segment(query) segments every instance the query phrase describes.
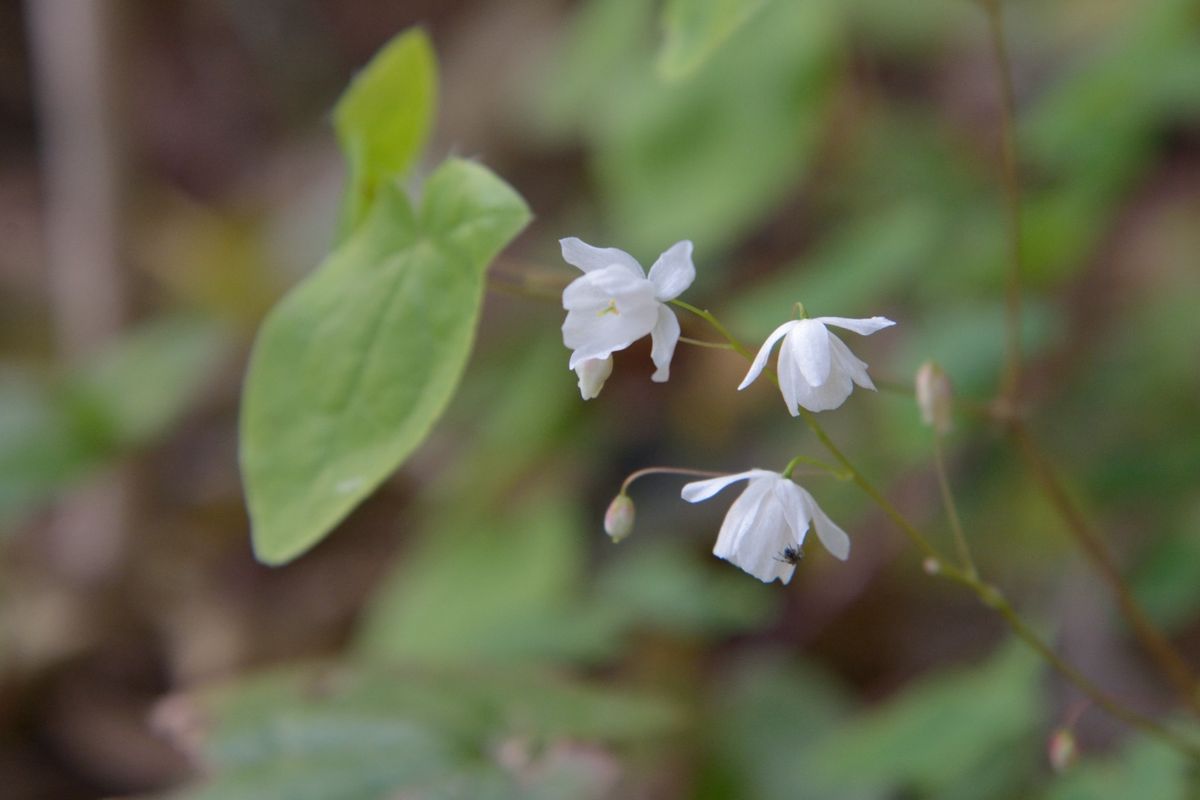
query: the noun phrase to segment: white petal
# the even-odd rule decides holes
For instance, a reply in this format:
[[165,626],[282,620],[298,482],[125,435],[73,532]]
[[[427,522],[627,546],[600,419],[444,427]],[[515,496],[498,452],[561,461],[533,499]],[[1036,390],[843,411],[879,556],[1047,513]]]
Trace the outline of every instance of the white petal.
[[677,243],[660,255],[649,271],[649,280],[655,284],[657,289],[657,299],[663,302],[676,298],[691,285],[695,278],[695,268],[692,261],[693,245],[691,241],[685,240]]
[[686,502],[695,503],[707,500],[731,484],[740,481],[767,475],[778,474],[765,470],[753,469],[747,471],[688,483],[682,487],[681,496]]
[[616,248],[596,248],[575,237],[560,239],[563,260],[587,273],[614,265],[619,265],[640,278],[644,278],[645,274],[639,263],[629,254]]
[[794,571],[794,566],[778,558],[778,554],[789,544],[791,532],[784,518],[785,510],[776,497],[774,489],[782,477],[777,473],[769,473],[752,481],[743,493],[734,503],[727,514],[713,551],[715,555],[728,561],[765,582],[770,582],[778,578],[787,583]]
[[606,358],[613,352],[627,347],[634,341],[650,333],[657,321],[657,310],[660,305],[653,297],[653,285],[646,279],[635,279],[622,275],[622,267],[615,266],[593,272],[576,279],[564,292],[564,304],[569,310],[562,327],[564,345],[574,351],[569,366],[573,369],[585,360],[591,358]]
[[875,390],[873,382],[867,372],[867,364],[856,357],[849,349],[847,345],[834,335],[830,335],[830,342],[836,369],[848,375],[855,383],[864,388]]
[[831,370],[829,378],[822,386],[812,387],[802,380],[797,380],[795,384],[796,390],[796,403],[810,411],[816,412],[832,410],[841,406],[851,393],[853,386],[850,375],[835,365]]
[[643,295],[652,300],[655,286],[643,277],[631,276],[621,265],[611,265],[575,279],[563,291],[563,308],[567,310],[582,308],[602,309],[614,298]]
[[781,356],[778,361],[777,373],[780,390],[790,414],[795,417],[799,414],[798,409],[802,399],[808,396],[811,392],[811,388],[802,376],[799,366],[794,359],[783,357],[781,347]]
[[803,489],[791,480],[784,478],[775,487],[776,496],[785,510],[785,521],[791,531],[790,545],[797,548],[802,546],[810,526],[810,507]]
[[583,399],[587,400],[597,397],[607,379],[611,374],[613,367],[613,359],[609,357],[588,359],[579,364],[574,368],[578,375],[578,385]]
[[788,333],[799,321],[793,320],[784,323],[773,331],[760,348],[746,376],[738,387],[739,391],[747,387],[760,375],[768,360],[772,349],[777,341]]
[[830,335],[824,325],[815,320],[799,320],[784,340],[780,353],[780,365],[786,360],[796,363],[805,382],[814,387],[823,385],[829,378],[832,361],[830,350]]
[[660,382],[668,381],[670,363],[680,335],[680,326],[676,315],[664,305],[660,304],[658,308],[657,321],[651,332],[652,344],[652,351],[651,356],[656,368],[651,381]]
[[800,489],[808,503],[816,533],[820,541],[833,556],[841,560],[847,560],[850,550],[850,539],[846,532],[833,522],[818,505],[810,493],[802,489]]
[[832,325],[853,331],[861,335],[868,335],[896,324],[893,320],[877,316],[872,318],[860,319],[833,317],[821,317],[814,320],[828,325]]

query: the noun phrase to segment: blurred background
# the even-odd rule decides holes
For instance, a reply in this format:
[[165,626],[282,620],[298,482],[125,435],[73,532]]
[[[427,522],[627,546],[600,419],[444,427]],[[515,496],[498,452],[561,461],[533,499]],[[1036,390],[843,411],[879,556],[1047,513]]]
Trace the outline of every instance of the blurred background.
[[[726,352],[679,346],[668,385],[651,384],[648,342],[622,352],[601,397],[584,404],[567,369],[557,292],[575,273],[556,254],[562,235],[627,250],[646,264],[679,238],[695,240],[698,281],[686,295],[755,344],[803,302],[811,315],[890,316],[898,327],[852,344],[881,384],[906,387],[923,359],[938,359],[963,397],[990,398],[1002,358],[1005,255],[996,77],[983,12],[968,0],[761,0],[702,63],[682,63],[663,41],[660,3],[617,0],[339,0],[0,0],[0,794],[9,799],[147,795],[225,798],[1196,798],[1184,759],[1086,707],[968,593],[928,578],[905,540],[852,484],[815,476],[805,484],[855,541],[852,560],[838,564],[814,547],[789,587],[765,586],[708,553],[732,493],[695,508],[678,501],[679,481],[666,475],[635,483],[636,534],[614,549],[599,522],[625,474],[653,463],[733,472],[824,453],[765,381],[736,394],[746,363]],[[1025,329],[1030,424],[1115,552],[1138,597],[1193,665],[1200,666],[1200,13],[1195,0],[1014,0],[1005,4],[1019,117],[1027,253]],[[537,219],[496,264],[475,354],[453,406],[418,453],[328,540],[286,568],[254,562],[237,469],[237,407],[246,355],[263,312],[328,252],[343,176],[328,113],[349,78],[389,37],[416,23],[429,31],[440,58],[439,122],[425,168],[452,154],[481,159],[527,198]],[[1066,658],[1129,704],[1155,714],[1183,713],[999,429],[964,417],[948,441],[951,476],[980,566]],[[932,439],[905,391],[860,392],[822,421],[864,471],[948,547],[932,464]],[[1077,714],[1081,763],[1057,775],[1045,756],[1049,734]],[[685,336],[713,338],[696,320],[683,319]]]

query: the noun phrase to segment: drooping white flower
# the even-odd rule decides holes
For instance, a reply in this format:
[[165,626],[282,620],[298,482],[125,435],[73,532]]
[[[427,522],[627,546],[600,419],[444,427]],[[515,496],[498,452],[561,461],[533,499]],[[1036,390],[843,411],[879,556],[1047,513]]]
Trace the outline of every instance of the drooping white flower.
[[[670,361],[680,335],[679,321],[666,303],[681,294],[695,279],[695,270],[691,257],[693,247],[690,241],[680,241],[660,255],[647,274],[632,256],[616,248],[596,248],[573,237],[560,240],[564,260],[586,273],[565,287],[562,305],[568,313],[562,327],[564,344],[572,350],[569,367],[577,370],[589,360],[603,361],[648,334],[652,337],[652,360],[656,368],[651,380],[658,382],[668,381]],[[585,400],[595,396],[604,380],[594,380],[602,369],[596,365],[584,369],[590,371],[588,379],[580,370],[580,388]]]
[[855,319],[836,317],[791,320],[778,327],[764,342],[738,389],[743,390],[760,375],[776,342],[783,339],[778,360],[778,376],[781,393],[792,416],[798,416],[800,406],[815,412],[834,409],[840,406],[850,394],[854,383],[873,391],[875,387],[867,372],[867,365],[852,354],[847,346],[827,329],[827,325],[841,327],[866,336],[896,323],[886,318]]
[[795,569],[795,558],[789,556],[800,552],[811,523],[824,547],[838,559],[845,560],[849,556],[850,544],[849,536],[821,510],[810,493],[780,473],[761,469],[688,483],[682,488],[681,495],[684,500],[695,503],[708,499],[732,483],[744,480],[749,484],[728,511],[722,524],[713,552],[764,582],[768,583],[778,578],[785,584],[789,582]]

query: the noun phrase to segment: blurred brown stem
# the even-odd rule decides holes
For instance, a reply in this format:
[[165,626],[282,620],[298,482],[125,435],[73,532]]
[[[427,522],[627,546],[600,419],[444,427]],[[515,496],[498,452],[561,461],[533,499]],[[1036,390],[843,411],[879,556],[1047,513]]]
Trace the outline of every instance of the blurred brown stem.
[[[45,199],[45,243],[50,302],[60,356],[67,362],[80,362],[120,330],[125,313],[125,289],[119,261],[120,213],[120,164],[114,107],[112,18],[116,4],[73,0],[29,0],[27,7],[39,119]],[[131,486],[128,471],[118,464],[62,499],[48,537],[56,567],[73,578],[87,582],[104,578],[115,568],[123,551]]]
[[1009,425],[1022,457],[1031,470],[1035,481],[1064,522],[1074,541],[1086,555],[1116,596],[1122,612],[1132,625],[1134,632],[1189,708],[1200,715],[1200,686],[1190,667],[1139,605],[1121,574],[1114,557],[1067,492],[1052,466],[1023,422],[1013,419]]
[[1009,266],[1006,274],[1005,309],[1006,353],[1001,376],[1001,396],[1010,408],[1016,408],[1019,399],[1021,375],[1021,278],[1023,267],[1020,175],[1017,159],[1015,95],[1013,87],[1011,64],[1006,46],[1001,0],[981,0],[987,16],[990,40],[995,60],[1001,100],[1001,148],[1003,185],[1005,198]]

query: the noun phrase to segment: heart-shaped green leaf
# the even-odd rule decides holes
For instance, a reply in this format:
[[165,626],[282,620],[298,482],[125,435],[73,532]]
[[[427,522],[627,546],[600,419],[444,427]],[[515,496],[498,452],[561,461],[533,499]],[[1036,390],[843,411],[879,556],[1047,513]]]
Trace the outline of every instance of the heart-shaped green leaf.
[[420,208],[414,210],[402,190],[391,182],[382,184],[367,220],[312,274],[272,309],[258,335],[245,384],[241,418],[241,463],[252,523],[254,549],[261,561],[276,564],[291,560],[320,540],[420,444],[449,401],[464,368],[473,342],[488,263],[527,223],[530,211],[517,193],[483,166],[460,160],[448,160],[428,180]]

